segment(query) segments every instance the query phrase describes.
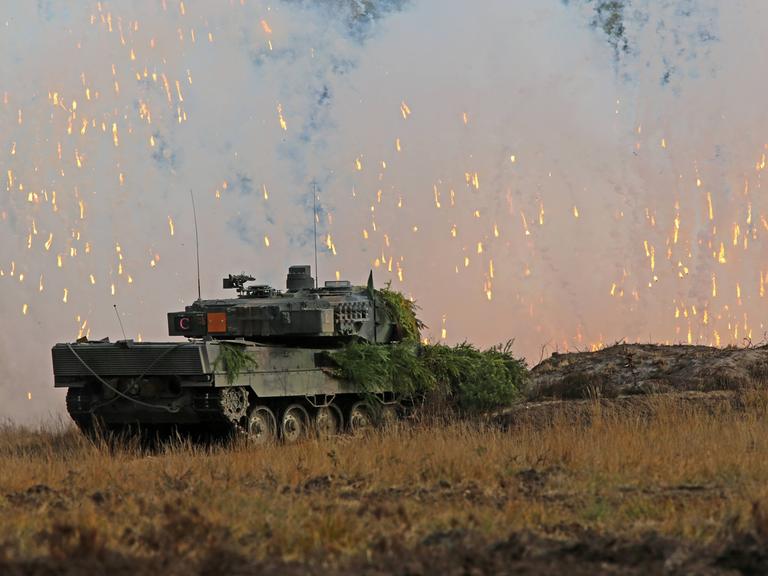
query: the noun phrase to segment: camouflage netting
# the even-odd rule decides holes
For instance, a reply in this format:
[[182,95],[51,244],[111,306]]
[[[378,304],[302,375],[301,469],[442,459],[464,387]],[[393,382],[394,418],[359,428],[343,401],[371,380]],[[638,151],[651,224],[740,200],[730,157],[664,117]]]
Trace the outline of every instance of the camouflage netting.
[[764,387],[768,380],[768,346],[741,348],[731,347],[722,349],[704,346],[637,344],[618,344],[596,352],[557,354],[537,365],[531,372],[529,399],[560,398],[614,397],[620,395],[691,391],[737,390]]

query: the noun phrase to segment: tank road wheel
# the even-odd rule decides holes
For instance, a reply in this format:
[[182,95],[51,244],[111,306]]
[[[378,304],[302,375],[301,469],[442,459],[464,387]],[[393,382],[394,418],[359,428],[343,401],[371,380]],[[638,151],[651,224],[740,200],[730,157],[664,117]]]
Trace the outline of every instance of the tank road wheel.
[[335,406],[331,405],[318,408],[315,415],[314,424],[315,430],[319,438],[326,439],[330,438],[338,434],[341,428],[341,414]]
[[306,435],[309,421],[308,415],[305,409],[296,403],[287,407],[283,414],[280,426],[280,430],[283,441],[287,443],[294,443]]
[[277,422],[274,414],[267,406],[255,406],[251,411],[248,417],[246,430],[248,441],[255,445],[264,445],[274,441],[277,437]]
[[373,421],[369,405],[365,402],[360,401],[353,404],[350,410],[348,419],[350,432],[355,435],[363,435],[373,429]]

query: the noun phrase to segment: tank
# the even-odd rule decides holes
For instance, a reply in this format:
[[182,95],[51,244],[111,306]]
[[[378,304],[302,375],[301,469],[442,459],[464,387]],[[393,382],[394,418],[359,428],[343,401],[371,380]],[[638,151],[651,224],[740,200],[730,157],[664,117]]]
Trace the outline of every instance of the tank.
[[381,295],[373,289],[372,273],[366,286],[355,286],[347,281],[328,281],[318,288],[308,265],[290,266],[284,291],[258,283],[248,274],[230,275],[223,280],[223,288],[237,292],[231,298],[199,299],[183,310],[167,314],[169,336],[183,338],[167,342],[88,340],[56,344],[52,350],[55,387],[67,388],[66,408],[83,432],[118,431],[158,433],[165,430],[241,434],[258,444],[280,439],[291,443],[310,433],[329,436],[345,431],[358,432],[399,416],[400,399],[390,390],[367,390],[364,395],[350,383],[336,376],[331,352],[355,340],[384,346],[400,340],[403,329],[392,318]]

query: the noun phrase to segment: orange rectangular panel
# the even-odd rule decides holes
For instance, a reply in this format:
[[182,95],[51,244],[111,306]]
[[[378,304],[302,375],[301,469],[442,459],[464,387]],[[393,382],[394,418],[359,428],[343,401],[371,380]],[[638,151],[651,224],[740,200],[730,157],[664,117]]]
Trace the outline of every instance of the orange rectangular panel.
[[208,333],[226,333],[227,329],[226,312],[209,312],[207,315],[207,321]]

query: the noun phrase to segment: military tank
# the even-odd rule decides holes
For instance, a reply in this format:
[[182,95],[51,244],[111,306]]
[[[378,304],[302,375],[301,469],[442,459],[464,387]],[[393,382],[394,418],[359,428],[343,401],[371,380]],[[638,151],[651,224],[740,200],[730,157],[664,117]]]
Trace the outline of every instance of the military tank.
[[328,281],[318,288],[307,264],[289,267],[285,292],[259,283],[249,274],[230,275],[223,280],[223,288],[237,291],[235,298],[199,299],[182,311],[167,313],[169,335],[184,338],[175,342],[97,341],[81,339],[76,342],[56,344],[52,350],[55,387],[67,388],[66,404],[69,414],[84,432],[128,430],[153,433],[161,430],[241,433],[257,444],[278,440],[292,443],[312,432],[326,437],[345,431],[360,432],[397,417],[401,399],[389,389],[361,391],[335,374],[332,352],[354,341],[385,345],[400,340],[402,330],[373,286],[371,274],[367,286],[353,286],[349,281]]

